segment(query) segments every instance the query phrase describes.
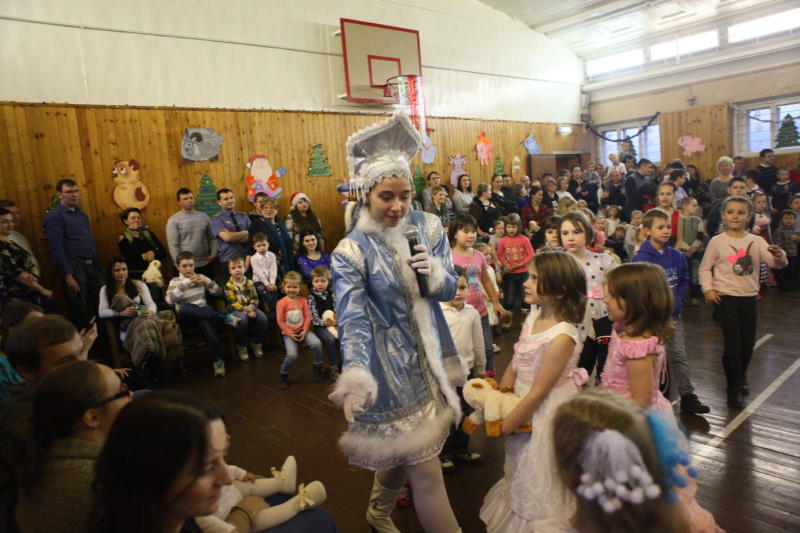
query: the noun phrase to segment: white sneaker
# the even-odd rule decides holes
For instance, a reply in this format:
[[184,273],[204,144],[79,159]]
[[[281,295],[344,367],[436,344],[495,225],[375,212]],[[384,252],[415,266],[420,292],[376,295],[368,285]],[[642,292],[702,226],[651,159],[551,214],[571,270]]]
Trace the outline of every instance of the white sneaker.
[[297,464],[295,458],[290,455],[285,460],[280,471],[273,467],[270,470],[271,474],[274,478],[283,480],[283,486],[280,492],[287,494],[291,494],[295,492],[296,488],[297,468]]
[[260,343],[251,343],[250,346],[252,350],[255,357],[257,358],[261,358],[263,357],[263,353],[262,344]]
[[214,378],[221,377],[226,377],[226,370],[224,362],[222,359],[216,359],[213,364],[213,368]]
[[237,346],[237,350],[239,359],[242,361],[247,361],[249,358],[248,352],[246,346]]

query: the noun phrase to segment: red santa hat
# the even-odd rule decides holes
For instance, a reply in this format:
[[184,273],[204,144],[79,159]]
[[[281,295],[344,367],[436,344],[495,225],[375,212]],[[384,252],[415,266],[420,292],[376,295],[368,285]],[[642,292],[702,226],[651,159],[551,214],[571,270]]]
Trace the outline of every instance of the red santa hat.
[[297,203],[301,200],[306,200],[310,205],[310,200],[307,195],[301,192],[295,192],[290,198],[290,203],[292,208],[295,208]]

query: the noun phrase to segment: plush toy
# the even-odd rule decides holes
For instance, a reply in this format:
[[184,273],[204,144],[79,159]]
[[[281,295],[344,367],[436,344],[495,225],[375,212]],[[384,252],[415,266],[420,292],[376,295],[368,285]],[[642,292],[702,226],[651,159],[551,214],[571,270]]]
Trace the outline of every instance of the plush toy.
[[[336,315],[334,311],[330,310],[323,311],[322,318],[323,322],[329,320],[336,320]],[[337,326],[327,326],[326,328],[329,332],[334,338],[338,339],[338,330]]]
[[[500,437],[503,419],[514,409],[521,399],[511,391],[498,390],[497,384],[493,379],[470,379],[463,388],[464,399],[475,411],[464,420],[462,427],[465,433],[472,434],[479,425],[485,422],[485,430],[488,437]],[[531,432],[531,425],[519,427],[519,432]]]
[[148,267],[145,271],[142,276],[142,280],[146,283],[155,285],[158,287],[164,287],[164,279],[160,269],[161,267],[161,262],[156,259],[149,263]]

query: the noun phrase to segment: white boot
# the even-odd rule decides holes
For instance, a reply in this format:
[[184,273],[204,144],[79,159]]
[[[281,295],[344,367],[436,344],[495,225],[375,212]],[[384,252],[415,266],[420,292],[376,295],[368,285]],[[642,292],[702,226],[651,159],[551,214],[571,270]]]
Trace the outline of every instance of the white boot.
[[282,480],[282,485],[278,492],[286,494],[290,494],[294,493],[296,488],[297,468],[297,464],[295,458],[290,455],[285,460],[280,471],[274,468],[274,467],[270,469],[273,478]]
[[299,512],[312,509],[321,505],[326,500],[326,491],[323,484],[318,481],[313,481],[306,486],[301,484],[298,489],[298,494],[294,497],[282,504],[263,509],[256,514],[253,531],[261,531],[284,523],[296,516]]
[[395,506],[396,500],[400,489],[389,489],[381,485],[375,476],[370,496],[369,505],[366,514],[366,521],[376,533],[401,533],[395,526],[390,516]]

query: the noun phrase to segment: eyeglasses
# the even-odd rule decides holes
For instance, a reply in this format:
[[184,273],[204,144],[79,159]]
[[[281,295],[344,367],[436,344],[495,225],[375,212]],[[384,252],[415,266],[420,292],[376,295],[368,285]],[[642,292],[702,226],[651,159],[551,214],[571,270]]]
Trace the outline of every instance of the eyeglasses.
[[129,388],[124,382],[120,384],[120,391],[112,396],[101,401],[89,407],[92,408],[97,408],[122,398],[128,397],[132,395],[132,392]]

